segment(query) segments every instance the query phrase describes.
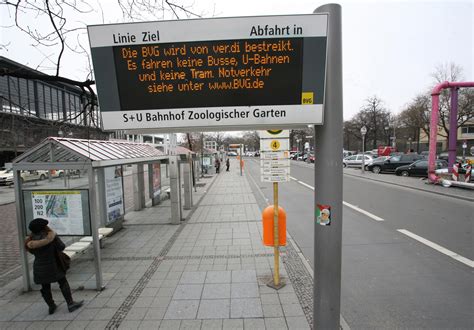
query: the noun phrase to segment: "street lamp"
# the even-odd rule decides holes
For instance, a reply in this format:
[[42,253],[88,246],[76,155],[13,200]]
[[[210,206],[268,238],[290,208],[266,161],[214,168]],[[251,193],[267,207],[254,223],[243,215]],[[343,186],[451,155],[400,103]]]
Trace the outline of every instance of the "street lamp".
[[364,125],[360,130],[362,137],[362,167],[361,169],[363,175],[365,172],[365,136],[367,132],[367,129]]
[[462,145],[463,153],[463,158],[462,156],[463,162],[466,160],[465,155],[467,147],[467,142],[468,141],[464,140]]
[[388,139],[387,146],[390,146],[390,128],[389,126],[385,126],[386,136],[387,134]]

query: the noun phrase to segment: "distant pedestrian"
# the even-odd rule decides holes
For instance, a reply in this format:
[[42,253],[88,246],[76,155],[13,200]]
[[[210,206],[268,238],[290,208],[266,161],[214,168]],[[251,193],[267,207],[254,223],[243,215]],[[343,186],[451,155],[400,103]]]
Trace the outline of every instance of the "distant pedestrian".
[[66,278],[66,271],[68,267],[61,263],[60,254],[65,249],[65,245],[52,229],[48,227],[48,219],[37,218],[30,222],[29,227],[31,234],[26,238],[25,245],[26,249],[35,256],[33,267],[34,282],[41,285],[41,295],[49,307],[49,314],[53,314],[57,307],[53,299],[51,288],[51,283],[58,282],[61,291],[66,301],[70,313],[83,306],[83,301],[75,302],[72,297],[70,286]]
[[230,166],[230,162],[229,158],[227,158],[226,163],[226,171],[229,171]]
[[220,162],[219,158],[216,158],[215,161],[216,174],[218,174],[220,170]]

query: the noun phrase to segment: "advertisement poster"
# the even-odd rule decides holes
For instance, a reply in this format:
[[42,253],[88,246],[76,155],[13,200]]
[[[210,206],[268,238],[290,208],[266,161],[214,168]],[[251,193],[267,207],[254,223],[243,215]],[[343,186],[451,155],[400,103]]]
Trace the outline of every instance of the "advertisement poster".
[[119,219],[124,213],[123,189],[122,184],[122,166],[117,166],[115,167],[108,167],[104,169],[105,175],[105,181],[106,201],[107,213],[106,224],[109,224]]
[[32,218],[43,218],[49,220],[49,227],[51,228],[60,235],[86,235],[84,227],[83,214],[83,208],[81,195],[81,191],[33,191],[31,194]]
[[160,195],[161,191],[161,163],[156,163],[154,164],[153,165],[153,197],[157,197]]

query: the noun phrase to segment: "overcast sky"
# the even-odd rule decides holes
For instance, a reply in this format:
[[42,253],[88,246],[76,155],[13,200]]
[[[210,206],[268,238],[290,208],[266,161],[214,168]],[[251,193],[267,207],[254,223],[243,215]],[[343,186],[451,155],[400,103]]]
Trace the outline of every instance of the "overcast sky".
[[[473,80],[474,52],[474,1],[469,0],[459,1],[353,1],[335,1],[342,5],[343,37],[344,113],[344,118],[348,119],[360,110],[366,98],[375,95],[382,99],[389,110],[398,113],[416,94],[429,90],[433,85],[431,74],[437,66],[452,62],[462,67],[465,80]],[[204,11],[209,16],[225,17],[234,16],[293,14],[312,13],[315,8],[327,2],[299,0],[241,0],[237,1],[221,0],[206,1],[195,0],[195,10],[199,12]],[[1,55],[32,67],[49,66],[43,55],[49,52],[32,46],[30,41],[20,34],[2,27],[0,43],[9,44],[7,50],[2,50]],[[86,72],[84,60],[73,54],[68,54],[60,71],[61,75],[83,80]],[[111,8],[117,0],[99,1],[105,11],[105,23],[119,21],[120,12],[113,12]],[[92,12],[87,19],[88,24],[102,24],[102,16]],[[2,14],[2,25],[10,21],[5,6],[1,6]]]

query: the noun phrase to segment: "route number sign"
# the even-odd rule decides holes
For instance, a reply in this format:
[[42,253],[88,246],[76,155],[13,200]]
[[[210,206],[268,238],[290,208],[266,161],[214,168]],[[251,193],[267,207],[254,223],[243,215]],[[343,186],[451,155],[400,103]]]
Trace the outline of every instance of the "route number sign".
[[290,174],[289,147],[289,130],[268,130],[259,132],[260,138],[261,159],[260,163],[261,167],[261,182],[288,182]]
[[270,144],[270,146],[272,150],[272,151],[276,151],[280,150],[280,142],[277,140],[272,140]]

